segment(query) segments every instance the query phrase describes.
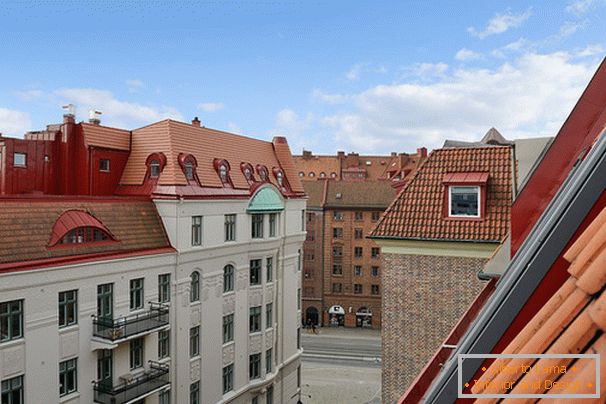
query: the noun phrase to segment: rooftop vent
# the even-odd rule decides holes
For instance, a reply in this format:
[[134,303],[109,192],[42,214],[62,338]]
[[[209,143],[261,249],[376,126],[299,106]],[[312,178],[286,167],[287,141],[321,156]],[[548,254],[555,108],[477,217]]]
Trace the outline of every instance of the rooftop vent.
[[341,199],[342,197],[342,193],[336,193],[336,199]]
[[89,123],[96,125],[99,125],[101,121],[100,118],[100,114],[101,116],[102,112],[97,110],[91,109],[93,110],[89,110]]

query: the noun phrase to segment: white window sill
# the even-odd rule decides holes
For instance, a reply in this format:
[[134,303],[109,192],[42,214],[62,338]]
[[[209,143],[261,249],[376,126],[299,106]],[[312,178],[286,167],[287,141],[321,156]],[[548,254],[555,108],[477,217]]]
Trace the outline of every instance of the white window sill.
[[76,391],[75,391],[59,398],[59,402],[61,403],[65,403],[80,397],[80,392]]

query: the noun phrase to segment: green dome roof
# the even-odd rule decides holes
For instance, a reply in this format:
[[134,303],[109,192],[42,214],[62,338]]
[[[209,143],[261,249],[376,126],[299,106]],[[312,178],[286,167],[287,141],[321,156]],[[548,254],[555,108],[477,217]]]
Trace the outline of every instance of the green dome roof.
[[248,207],[247,212],[252,213],[259,213],[272,212],[284,210],[284,204],[280,196],[273,188],[269,187],[264,187],[255,194],[250,202]]

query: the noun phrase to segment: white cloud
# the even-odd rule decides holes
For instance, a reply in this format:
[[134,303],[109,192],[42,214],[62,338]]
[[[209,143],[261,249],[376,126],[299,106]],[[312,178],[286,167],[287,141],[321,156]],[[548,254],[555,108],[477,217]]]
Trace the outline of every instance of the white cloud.
[[230,121],[227,125],[227,130],[232,133],[238,134],[242,134],[244,133],[241,127],[235,123]]
[[449,68],[448,64],[442,63],[419,63],[405,69],[408,76],[411,75],[421,79],[433,79],[443,77]]
[[301,150],[305,147],[310,148],[318,144],[315,139],[306,133],[311,127],[314,122],[314,116],[310,113],[303,117],[299,116],[293,109],[286,108],[279,111],[276,116],[274,129],[270,130],[270,134],[276,136],[286,136],[291,150]]
[[596,2],[595,0],[578,0],[571,2],[565,9],[566,11],[577,15],[581,15],[586,13]]
[[481,54],[465,48],[461,48],[455,55],[455,59],[461,61],[466,61],[480,58]]
[[55,91],[55,95],[60,97],[65,103],[69,102],[75,104],[80,112],[86,114],[85,117],[88,118],[88,110],[93,109],[99,110],[103,113],[102,118],[102,122],[107,125],[128,128],[134,128],[142,125],[146,125],[167,118],[171,118],[179,120],[184,120],[183,116],[173,107],[165,106],[155,107],[116,99],[111,91],[89,88],[68,88]]
[[527,53],[511,62],[506,62],[494,69],[465,68],[454,71],[438,81],[429,83],[420,83],[413,81],[401,84],[380,85],[351,96],[350,110],[324,117],[321,122],[335,132],[338,147],[342,149],[352,149],[362,152],[386,152],[390,150],[413,150],[418,146],[440,147],[444,139],[478,140],[493,125],[508,138],[554,135],[564,121],[597,67],[596,60],[577,60],[569,53],[557,52],[549,54]]
[[21,100],[26,101],[31,101],[36,100],[41,98],[46,94],[41,90],[31,89],[29,90],[17,91],[16,94]]
[[577,58],[578,57],[588,57],[598,55],[603,55],[604,53],[604,48],[599,44],[590,44],[580,51],[576,53]]
[[526,38],[520,38],[513,42],[507,44],[499,48],[493,50],[491,53],[494,57],[505,58],[507,53],[513,52],[517,52],[529,46],[529,44]]
[[20,111],[3,108],[0,107],[0,132],[4,135],[8,135],[20,137],[27,131],[31,129],[31,121],[28,114]]
[[314,89],[312,92],[312,98],[328,104],[337,104],[345,102],[349,99],[347,96],[339,94],[331,94],[323,91],[319,89]]
[[489,20],[486,26],[482,31],[478,31],[473,27],[468,28],[468,30],[472,35],[482,39],[488,36],[498,34],[505,32],[511,28],[518,27],[531,16],[531,10],[530,8],[519,14],[514,14],[510,12],[495,15],[492,19]]
[[128,91],[132,93],[137,92],[143,88],[144,87],[144,83],[140,80],[136,79],[132,79],[130,80],[126,80],[126,84],[128,89]]
[[354,81],[358,80],[362,71],[362,67],[364,67],[360,64],[354,64],[356,65],[352,66],[345,76],[348,80],[353,81]]
[[559,34],[560,37],[565,37],[573,34],[576,32],[580,29],[584,27],[585,23],[586,22],[580,21],[569,21],[567,22],[566,22],[560,27]]
[[206,102],[198,104],[197,108],[205,112],[215,112],[220,110],[224,108],[224,103]]

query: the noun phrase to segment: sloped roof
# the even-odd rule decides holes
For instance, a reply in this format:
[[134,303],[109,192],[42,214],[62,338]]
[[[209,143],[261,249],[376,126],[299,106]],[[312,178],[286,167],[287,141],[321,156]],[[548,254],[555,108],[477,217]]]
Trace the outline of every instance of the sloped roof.
[[392,202],[396,195],[396,192],[389,181],[373,181],[367,180],[365,181],[348,182],[340,181],[328,181],[328,188],[326,194],[325,206],[332,208],[344,207],[357,208],[374,208],[385,209]]
[[[602,289],[606,283],[606,207],[593,221],[565,254],[564,259],[571,263],[568,269],[569,278],[518,334],[504,350],[502,354],[543,353],[591,353],[606,354],[606,292]],[[478,383],[471,388],[475,394],[482,393],[485,382],[492,381],[493,385],[498,385],[505,380],[512,381],[517,380],[518,384],[511,392],[517,394],[544,394],[544,375],[540,376],[530,373],[518,379],[519,373],[513,375],[498,371],[500,366],[530,365],[542,370],[544,366],[576,366],[574,371],[569,370],[565,375],[551,375],[550,379],[563,382],[581,380],[580,390],[574,393],[593,394],[596,386],[591,387],[586,384],[596,379],[596,369],[594,361],[582,361],[564,358],[532,360],[517,359],[497,359],[480,378]],[[601,370],[601,398],[606,394],[606,361],[602,357]],[[522,392],[520,384],[523,380],[530,383]],[[537,380],[541,380],[536,388],[529,390]]]
[[307,203],[307,207],[321,208],[323,204],[323,197],[326,185],[328,181],[318,181],[315,180],[311,181],[302,181],[303,186],[308,197]]
[[[418,239],[471,241],[499,242],[505,237],[509,229],[512,188],[511,176],[512,172],[511,147],[507,146],[492,146],[494,147],[438,149],[433,151],[387,210],[371,234],[371,238]],[[485,214],[483,220],[461,220],[444,217],[444,208],[446,188],[442,180],[447,173],[484,172],[489,173]]]
[[[62,257],[79,256],[96,253],[121,252],[171,247],[153,201],[129,200],[112,198],[104,200],[73,200],[57,197],[59,198],[29,199],[0,199],[0,268],[10,269],[11,263],[18,263]],[[116,243],[84,244],[71,247],[63,245],[59,248],[47,248],[53,236],[53,229],[57,221],[66,211],[84,211],[103,225],[117,241]]]
[[499,131],[493,127],[491,127],[484,136],[481,140],[482,143],[496,145],[507,145],[512,144],[512,142],[505,139]]
[[187,185],[187,181],[178,161],[179,153],[192,154],[197,160],[197,175],[203,187],[223,188],[223,184],[216,172],[213,163],[215,159],[225,159],[230,165],[230,175],[234,188],[247,190],[251,187],[240,169],[240,163],[249,163],[255,168],[258,164],[265,165],[268,170],[270,182],[277,186],[277,182],[271,169],[281,167],[293,192],[300,193],[303,189],[294,167],[288,146],[284,138],[276,138],[274,143],[207,128],[167,119],[133,131],[131,153],[121,180],[121,185],[142,185],[147,168],[145,162],[149,154],[163,152],[166,157],[166,164],[158,180],[159,186]]
[[81,125],[85,141],[88,146],[93,146],[128,151],[130,150],[130,131],[121,129],[104,126],[82,122]]

